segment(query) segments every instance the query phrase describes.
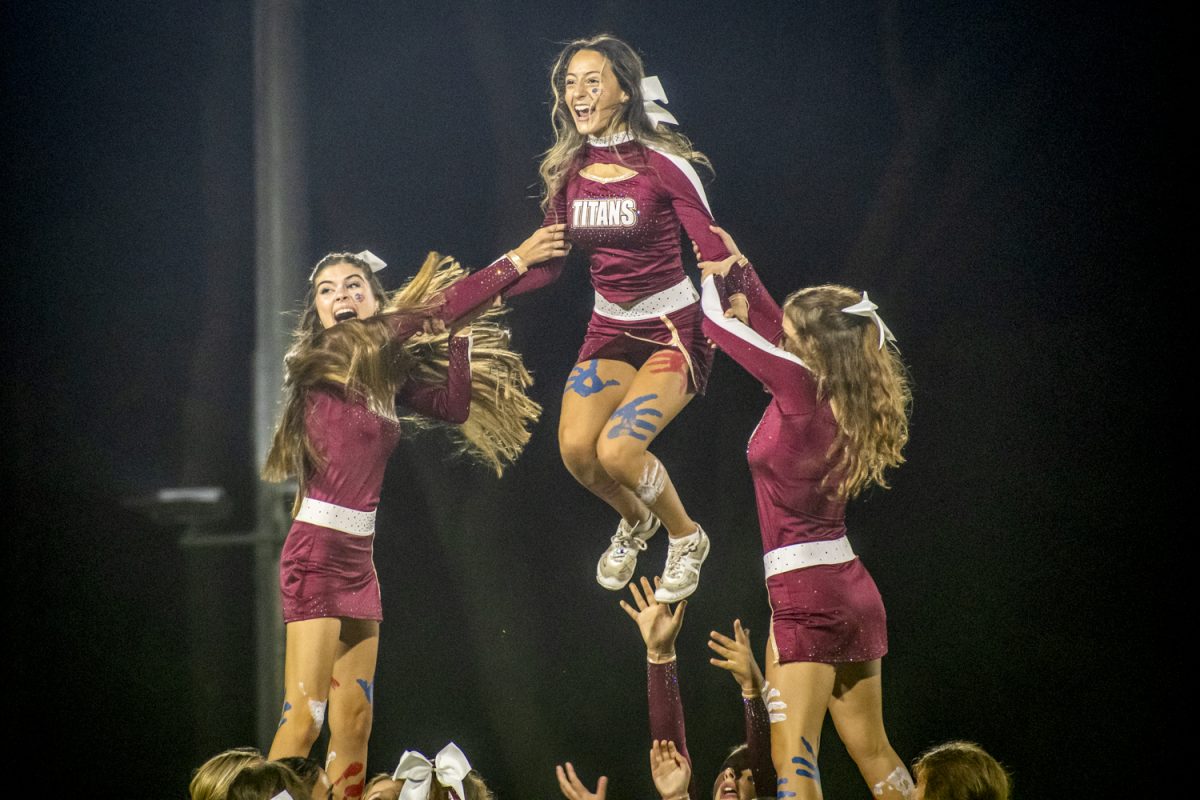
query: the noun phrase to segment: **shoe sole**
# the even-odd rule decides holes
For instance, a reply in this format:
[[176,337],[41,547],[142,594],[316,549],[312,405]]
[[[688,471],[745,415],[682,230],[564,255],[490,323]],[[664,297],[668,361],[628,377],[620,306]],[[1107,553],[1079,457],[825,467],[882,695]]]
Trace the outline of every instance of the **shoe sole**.
[[597,570],[596,579],[598,584],[602,587],[610,591],[619,591],[628,585],[633,576],[622,582],[618,582],[603,577]]

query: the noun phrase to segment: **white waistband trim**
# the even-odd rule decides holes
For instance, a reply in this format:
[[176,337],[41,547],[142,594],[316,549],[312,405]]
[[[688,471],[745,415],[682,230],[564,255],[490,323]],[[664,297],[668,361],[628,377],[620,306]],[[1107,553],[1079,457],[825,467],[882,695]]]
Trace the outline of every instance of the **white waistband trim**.
[[599,292],[595,293],[594,311],[598,314],[608,318],[624,320],[636,320],[653,319],[689,306],[698,301],[699,295],[689,278],[685,277],[678,284],[638,300],[630,308],[625,308],[604,298]]
[[819,565],[837,564],[851,561],[856,558],[848,539],[844,536],[837,539],[826,541],[803,542],[770,551],[763,556],[766,577],[798,569]]
[[375,531],[375,511],[359,511],[308,497],[304,497],[295,519],[357,536],[369,536]]

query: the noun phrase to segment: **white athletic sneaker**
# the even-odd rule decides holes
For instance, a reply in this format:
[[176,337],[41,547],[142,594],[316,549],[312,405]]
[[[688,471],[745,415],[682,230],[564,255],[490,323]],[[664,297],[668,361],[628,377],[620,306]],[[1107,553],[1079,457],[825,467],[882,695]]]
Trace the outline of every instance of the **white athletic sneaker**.
[[670,539],[668,554],[660,585],[655,592],[655,599],[661,603],[674,603],[691,595],[698,586],[700,568],[709,553],[710,541],[699,524],[695,533],[683,537]]
[[631,527],[623,518],[608,547],[597,564],[596,578],[598,583],[605,588],[613,591],[620,590],[628,584],[635,571],[638,552],[647,549],[646,541],[655,534],[660,526],[660,520],[651,512],[649,518]]

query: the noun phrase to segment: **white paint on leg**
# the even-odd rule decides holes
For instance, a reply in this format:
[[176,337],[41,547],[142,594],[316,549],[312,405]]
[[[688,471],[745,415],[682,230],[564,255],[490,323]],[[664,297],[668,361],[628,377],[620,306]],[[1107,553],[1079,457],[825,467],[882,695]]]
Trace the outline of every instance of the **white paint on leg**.
[[313,721],[313,727],[318,733],[323,728],[327,705],[327,701],[322,701],[309,698],[308,703],[309,710]]
[[641,477],[637,485],[635,492],[639,499],[648,506],[654,505],[664,489],[667,475],[660,462],[652,455],[647,453]]
[[773,724],[786,721],[788,716],[786,714],[787,704],[782,700],[780,691],[776,688],[770,686],[769,682],[764,684],[763,693],[763,699],[768,711],[770,724]]

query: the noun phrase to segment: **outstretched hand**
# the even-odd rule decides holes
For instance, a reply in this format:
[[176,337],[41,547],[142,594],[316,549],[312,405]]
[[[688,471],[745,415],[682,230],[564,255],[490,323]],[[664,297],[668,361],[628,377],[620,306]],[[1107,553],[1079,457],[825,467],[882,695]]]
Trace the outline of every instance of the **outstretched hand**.
[[718,654],[721,658],[711,658],[710,663],[731,673],[741,688],[743,695],[749,697],[762,691],[764,678],[752,652],[748,630],[743,628],[739,620],[734,620],[734,635],[732,639],[716,631],[710,632],[709,648]]
[[691,775],[691,767],[687,760],[678,751],[673,741],[654,740],[650,752],[650,761],[653,781],[662,800],[677,800],[687,797]]
[[635,606],[620,600],[620,606],[637,624],[647,649],[647,657],[654,661],[664,661],[675,657],[674,644],[681,628],[686,607],[686,600],[678,603],[673,612],[668,604],[659,603],[654,597],[654,590],[647,578],[641,577],[641,592],[636,582],[629,585]]
[[524,273],[528,267],[556,258],[566,256],[571,248],[571,243],[566,240],[566,224],[554,224],[541,227],[521,244],[510,252],[517,259],[512,259],[519,272]]
[[556,774],[562,794],[569,800],[605,800],[607,785],[607,777],[602,776],[598,779],[595,791],[590,791],[577,776],[571,763],[567,762],[564,769],[563,765],[556,766]]

